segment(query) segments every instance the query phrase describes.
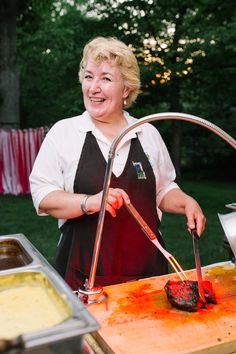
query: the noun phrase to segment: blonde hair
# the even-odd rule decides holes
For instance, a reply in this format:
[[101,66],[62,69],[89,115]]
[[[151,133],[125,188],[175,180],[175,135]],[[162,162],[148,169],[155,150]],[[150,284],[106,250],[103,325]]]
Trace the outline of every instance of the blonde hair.
[[92,60],[96,62],[100,62],[107,61],[113,63],[119,67],[124,80],[125,87],[129,90],[129,94],[126,100],[125,108],[130,107],[136,99],[140,91],[140,73],[138,64],[135,56],[130,48],[126,44],[119,40],[113,37],[97,37],[92,40],[88,42],[84,48],[83,57],[80,63],[79,78],[81,83],[83,80],[85,71],[88,60]]

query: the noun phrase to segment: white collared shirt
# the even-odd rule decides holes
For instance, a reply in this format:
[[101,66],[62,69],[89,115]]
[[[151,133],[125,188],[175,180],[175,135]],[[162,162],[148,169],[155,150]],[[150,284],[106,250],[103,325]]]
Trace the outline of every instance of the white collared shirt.
[[[68,192],[73,192],[73,186],[76,171],[87,132],[90,130],[95,137],[106,161],[108,160],[108,154],[112,143],[97,129],[87,111],[85,111],[82,115],[57,121],[47,134],[42,144],[30,175],[30,184],[33,203],[39,215],[39,205],[43,198],[49,193],[56,190],[64,190]],[[115,152],[112,171],[117,177],[122,173],[128,156],[131,140],[137,133],[143,149],[146,154],[153,169],[156,180],[156,198],[157,212],[160,219],[161,217],[161,212],[158,207],[163,196],[170,190],[178,187],[174,181],[176,177],[175,171],[167,149],[159,133],[155,127],[148,123],[145,123],[128,132],[121,140]],[[138,121],[126,112],[124,112],[128,124]],[[59,225],[63,224],[64,220],[59,220]]]

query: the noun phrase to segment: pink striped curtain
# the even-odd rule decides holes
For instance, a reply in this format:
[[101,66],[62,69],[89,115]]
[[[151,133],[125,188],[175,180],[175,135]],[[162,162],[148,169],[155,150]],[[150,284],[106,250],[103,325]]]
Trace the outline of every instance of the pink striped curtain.
[[45,129],[42,127],[35,129],[0,129],[0,193],[11,194],[15,195],[22,194],[26,194],[30,193],[29,182],[29,176],[35,159],[45,135]]

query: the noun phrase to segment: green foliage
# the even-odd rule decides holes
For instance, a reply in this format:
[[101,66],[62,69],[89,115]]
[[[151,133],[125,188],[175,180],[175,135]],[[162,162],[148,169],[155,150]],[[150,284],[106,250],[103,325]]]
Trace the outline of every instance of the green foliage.
[[[32,8],[32,12],[18,28],[19,35],[18,46],[18,59],[21,75],[21,122],[22,127],[31,127],[49,125],[53,123],[59,119],[75,115],[83,110],[83,101],[78,76],[79,65],[85,43],[95,35],[99,29],[100,24],[98,20],[91,18],[87,18],[82,14],[80,10],[66,3],[60,2],[53,3],[52,7],[47,6],[43,7],[34,7],[35,3],[33,1]],[[29,31],[29,24],[28,19],[36,18],[35,32]],[[38,16],[42,11],[42,17]]]
[[[167,1],[148,0],[144,1],[92,0],[88,2],[95,11],[109,18],[112,28],[111,32],[133,46],[141,67],[143,94],[138,98],[136,106],[130,111],[139,117],[158,112],[175,111],[188,113],[202,117],[214,123],[234,137],[236,136],[235,114],[236,110],[235,101],[236,84],[234,79],[236,72],[236,24],[235,7],[233,1],[210,0],[192,1]],[[235,154],[229,146],[208,131],[191,124],[177,124],[173,125],[166,122],[161,124],[156,124],[164,136],[173,158],[177,154],[176,147],[170,144],[175,138],[180,140],[181,159],[180,163],[184,171],[201,171],[199,177],[207,174],[222,179],[232,177],[231,166],[236,164]]]
[[[173,111],[185,112],[202,117],[214,123],[234,137],[236,136],[235,118],[236,114],[235,98],[236,50],[236,21],[234,1],[208,0],[191,1],[135,0],[124,0],[52,1],[25,0],[18,21],[18,63],[21,75],[21,127],[31,127],[49,125],[60,119],[81,113],[84,108],[80,85],[78,81],[78,70],[83,48],[88,40],[98,35],[108,35],[117,37],[133,47],[141,68],[142,93],[130,113],[139,118],[156,112]],[[230,168],[235,157],[231,148],[225,147],[225,143],[208,131],[191,124],[179,124],[177,130],[175,125],[164,122],[157,125],[170,148],[173,159],[178,153],[177,149],[181,149],[181,165],[187,173],[196,168],[222,179],[220,171],[225,170],[225,177],[230,175]],[[171,144],[179,139],[180,147]]]

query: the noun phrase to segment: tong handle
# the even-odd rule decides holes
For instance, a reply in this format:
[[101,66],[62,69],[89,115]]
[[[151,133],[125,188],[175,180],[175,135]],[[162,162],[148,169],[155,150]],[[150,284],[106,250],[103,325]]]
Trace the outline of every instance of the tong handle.
[[178,275],[180,277],[181,281],[187,280],[187,277],[183,270],[177,261],[169,252],[165,250],[159,242],[156,235],[154,233],[141,216],[135,208],[131,203],[127,204],[125,201],[125,206],[126,206],[128,210],[140,226],[141,228],[145,234],[149,239],[159,250],[169,262]]
[[190,230],[191,234],[195,239],[199,240],[200,238],[199,234],[197,233],[197,229],[195,228]]
[[143,231],[150,241],[154,242],[156,246],[162,253],[165,257],[167,259],[173,256],[170,253],[164,249],[157,239],[157,237],[138,212],[134,206],[130,202],[129,204],[125,203],[125,207],[126,206],[128,210],[140,226]]

